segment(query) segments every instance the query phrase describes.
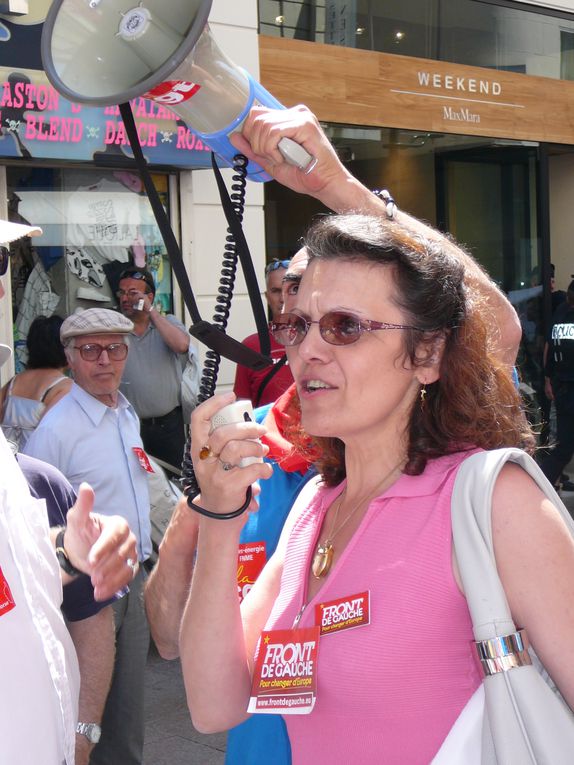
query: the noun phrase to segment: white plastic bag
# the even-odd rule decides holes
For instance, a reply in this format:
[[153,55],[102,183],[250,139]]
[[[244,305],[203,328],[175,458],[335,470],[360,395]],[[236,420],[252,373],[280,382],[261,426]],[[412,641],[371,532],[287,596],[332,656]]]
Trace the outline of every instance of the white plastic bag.
[[181,388],[181,398],[183,417],[185,425],[189,425],[191,414],[197,403],[199,391],[200,373],[199,362],[196,350],[190,342],[187,361],[182,373]]

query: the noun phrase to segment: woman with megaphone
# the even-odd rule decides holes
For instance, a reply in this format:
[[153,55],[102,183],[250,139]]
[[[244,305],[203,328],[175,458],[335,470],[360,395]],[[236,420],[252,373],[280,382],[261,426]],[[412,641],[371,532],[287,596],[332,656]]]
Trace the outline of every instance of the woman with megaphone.
[[[252,713],[281,712],[287,722],[294,762],[429,763],[482,683],[472,646],[472,624],[453,554],[449,503],[457,471],[471,455],[507,446],[532,448],[534,442],[509,373],[521,333],[512,307],[473,260],[447,237],[396,209],[388,195],[374,195],[344,168],[313,115],[303,107],[282,111],[253,109],[234,145],[284,185],[314,197],[340,214],[323,218],[312,226],[304,242],[310,259],[292,310],[272,323],[271,330],[287,350],[301,405],[301,445],[311,436],[318,454],[316,480],[307,484],[291,512],[278,547],[240,608],[237,597],[237,542],[246,516],[223,520],[212,516],[231,513],[244,504],[247,487],[271,476],[270,465],[258,462],[240,468],[241,458],[264,456],[261,426],[247,421],[212,429],[211,420],[233,396],[216,396],[197,407],[192,417],[192,460],[202,492],[193,504],[213,515],[200,517],[196,565],[179,639],[189,706],[197,729],[207,732],[228,729]],[[574,616],[563,609],[574,570],[574,546],[554,507],[521,468],[504,466],[496,485],[493,500],[493,531],[497,562],[514,620],[528,631],[537,651],[570,705],[574,704],[574,672],[569,661]],[[281,137],[291,137],[318,160],[308,175],[285,163],[276,146]]]

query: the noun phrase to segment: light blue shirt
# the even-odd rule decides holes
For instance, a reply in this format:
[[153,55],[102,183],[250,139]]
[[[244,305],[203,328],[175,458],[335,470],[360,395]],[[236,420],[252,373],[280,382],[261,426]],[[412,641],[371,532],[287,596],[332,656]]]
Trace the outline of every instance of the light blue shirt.
[[139,431],[139,421],[132,407],[122,394],[118,392],[118,403],[115,409],[105,405],[74,383],[69,393],[48,411],[28,440],[24,452],[54,465],[67,477],[76,492],[83,481],[89,482],[95,492],[94,512],[109,516],[119,515],[125,518],[138,541],[138,554],[140,561],[147,559],[152,551],[151,540],[150,509],[147,476],[134,449],[143,449]]

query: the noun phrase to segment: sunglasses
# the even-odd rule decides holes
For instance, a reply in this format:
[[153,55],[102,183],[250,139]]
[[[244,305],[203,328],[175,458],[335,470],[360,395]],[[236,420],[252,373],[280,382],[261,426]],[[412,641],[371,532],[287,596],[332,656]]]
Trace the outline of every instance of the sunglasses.
[[307,334],[312,324],[318,324],[321,338],[329,344],[338,346],[349,345],[357,342],[363,333],[377,330],[410,329],[422,331],[418,328],[410,325],[394,324],[369,320],[361,320],[354,316],[340,312],[329,312],[316,321],[311,321],[293,313],[285,313],[269,324],[270,331],[275,340],[282,346],[294,346],[300,344]]
[[153,290],[155,287],[153,279],[150,274],[138,271],[130,272],[128,271],[121,274],[118,281],[125,279],[141,280],[145,281],[149,288]]
[[265,268],[265,274],[266,276],[270,273],[280,268],[287,269],[290,263],[290,260],[274,260],[267,264]]
[[2,246],[0,249],[0,276],[5,275],[7,271],[10,257],[10,252],[9,248]]
[[122,361],[127,357],[128,351],[128,347],[126,343],[114,343],[107,346],[103,346],[96,343],[74,346],[75,349],[79,350],[81,358],[85,361],[93,362],[98,360],[105,350],[110,360],[115,361]]

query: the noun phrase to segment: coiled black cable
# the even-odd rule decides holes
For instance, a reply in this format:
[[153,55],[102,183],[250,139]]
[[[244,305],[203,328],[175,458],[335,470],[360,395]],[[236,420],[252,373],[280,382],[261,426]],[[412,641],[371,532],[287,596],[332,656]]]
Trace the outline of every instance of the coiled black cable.
[[[228,226],[222,263],[222,267],[213,319],[213,323],[221,332],[225,332],[227,328],[236,276],[238,256],[235,238]],[[247,489],[245,502],[238,510],[222,514],[212,512],[192,503],[201,491],[196,478],[191,457],[191,434],[188,434],[182,464],[182,487],[189,506],[197,512],[210,518],[221,520],[228,520],[239,516],[248,508],[252,495],[251,486]],[[233,158],[233,174],[230,198],[237,218],[242,222],[245,208],[246,182],[248,159],[240,154]],[[213,396],[217,382],[221,356],[210,348],[206,354],[199,387],[198,404]]]

